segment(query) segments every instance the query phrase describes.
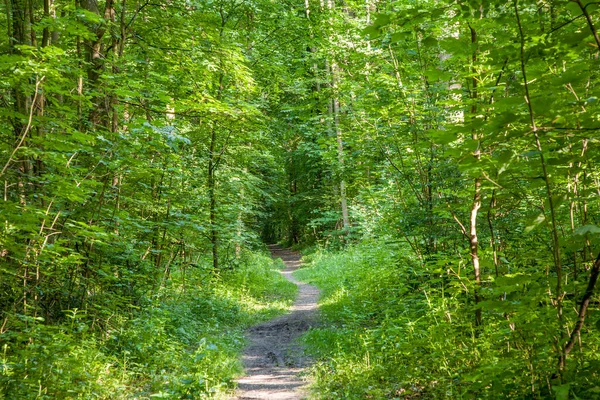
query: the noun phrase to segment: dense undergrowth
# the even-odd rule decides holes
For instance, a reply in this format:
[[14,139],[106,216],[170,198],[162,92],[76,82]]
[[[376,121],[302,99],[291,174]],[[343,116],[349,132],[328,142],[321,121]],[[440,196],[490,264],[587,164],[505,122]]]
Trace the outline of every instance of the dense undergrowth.
[[103,327],[94,326],[85,310],[66,310],[67,322],[58,326],[46,325],[42,320],[23,320],[21,329],[5,332],[2,336],[2,353],[0,357],[0,398],[9,400],[28,399],[147,399],[154,398],[187,399],[216,398],[233,388],[232,379],[241,372],[239,354],[243,344],[243,330],[250,325],[270,318],[284,312],[295,296],[295,287],[273,269],[283,267],[281,261],[275,262],[265,255],[249,252],[244,254],[238,268],[218,273],[201,266],[187,272],[184,285],[183,276],[174,270],[172,277],[154,298],[146,298],[134,313],[124,310],[106,316]]
[[[483,290],[488,298],[498,298],[506,308],[484,306],[482,327],[477,328],[473,322],[473,303],[468,301],[471,288],[466,277],[469,270],[448,260],[428,263],[423,266],[398,244],[367,242],[340,252],[315,251],[305,256],[305,267],[296,273],[297,277],[320,287],[323,291],[320,307],[324,325],[307,333],[303,339],[318,361],[311,370],[314,381],[313,390],[317,398],[332,399],[407,399],[420,398],[435,399],[514,398],[600,399],[600,335],[593,327],[586,329],[577,353],[573,354],[561,384],[555,374],[556,356],[553,346],[556,339],[548,333],[555,315],[551,307],[532,306],[540,297],[536,293],[546,288],[531,281],[536,277],[517,274],[524,284],[512,292],[504,293],[510,274],[499,278]],[[600,313],[596,309],[589,318],[594,322]]]

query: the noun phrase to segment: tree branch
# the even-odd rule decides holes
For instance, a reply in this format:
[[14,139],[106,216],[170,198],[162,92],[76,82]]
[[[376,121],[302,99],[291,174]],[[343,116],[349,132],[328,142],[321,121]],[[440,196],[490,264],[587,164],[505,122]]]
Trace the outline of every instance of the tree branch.
[[593,294],[596,283],[600,274],[600,253],[595,261],[594,265],[593,265],[587,287],[582,299],[578,315],[578,319],[568,341],[565,345],[563,351],[565,357],[570,353],[574,346],[575,342],[581,331],[586,317],[587,310],[589,306],[590,300]]
[[31,107],[27,125],[19,141],[2,170],[0,173],[0,178],[4,174],[6,170],[10,165],[14,156],[19,149],[23,144],[27,135],[31,128],[34,110],[37,102],[37,98],[39,90],[39,87],[45,78],[44,75],[42,78],[36,81],[35,92]]

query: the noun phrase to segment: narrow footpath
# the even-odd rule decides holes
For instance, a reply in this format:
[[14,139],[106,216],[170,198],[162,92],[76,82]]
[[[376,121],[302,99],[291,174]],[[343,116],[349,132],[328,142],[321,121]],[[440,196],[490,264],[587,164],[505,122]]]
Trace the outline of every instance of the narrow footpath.
[[305,383],[300,375],[304,368],[310,364],[310,360],[306,355],[296,339],[316,323],[318,317],[317,304],[319,292],[316,287],[303,283],[295,279],[292,274],[301,264],[299,254],[276,246],[269,246],[273,258],[281,258],[287,266],[281,272],[284,277],[298,286],[299,290],[297,298],[289,313],[285,315],[251,328],[247,332],[247,337],[249,344],[244,353],[243,359],[246,375],[237,380],[239,386],[235,398],[239,400],[250,399],[288,400],[295,399],[303,399],[307,396],[304,387]]

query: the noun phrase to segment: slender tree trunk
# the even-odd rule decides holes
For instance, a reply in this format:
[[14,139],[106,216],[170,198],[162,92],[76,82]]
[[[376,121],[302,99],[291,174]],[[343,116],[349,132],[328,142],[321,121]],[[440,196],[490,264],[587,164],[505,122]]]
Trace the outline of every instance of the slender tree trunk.
[[[209,198],[209,214],[210,234],[213,268],[217,269],[219,266],[219,256],[218,252],[219,244],[219,235],[217,226],[216,209],[217,205],[216,198],[216,191],[215,172],[217,160],[216,148],[217,142],[217,127],[213,124],[211,131],[209,146],[208,174],[207,183]],[[221,99],[222,94],[224,87],[224,74],[221,70],[218,81],[218,87],[217,100]]]
[[331,66],[332,82],[334,93],[332,100],[332,107],[334,126],[337,144],[337,154],[339,166],[341,170],[340,187],[340,200],[344,230],[347,231],[350,226],[349,216],[347,203],[346,184],[344,177],[345,162],[344,157],[344,152],[343,137],[339,119],[340,109],[340,105],[338,95],[338,75],[337,66],[334,61]]
[[13,1],[9,0],[4,0],[6,16],[7,23],[6,27],[7,39],[7,43],[9,51],[9,54],[12,54],[13,48],[12,24],[12,7]]
[[572,350],[584,324],[591,298],[593,294],[600,272],[600,253],[597,257],[591,270],[587,288],[582,298],[578,313],[578,318],[574,328],[569,337],[569,339],[562,349],[562,351],[559,357],[559,366],[561,370],[564,370],[566,363],[566,358]]
[[[9,51],[11,54],[19,52],[15,47],[26,43],[26,5],[24,0],[11,0],[10,5],[10,20],[12,23],[12,34],[9,38]],[[26,126],[19,115],[27,115],[27,97],[18,88],[13,88],[14,110],[17,114],[12,120],[15,150],[21,142],[21,138],[26,128]],[[28,306],[30,290],[28,282],[29,278],[29,272],[28,263],[24,262],[20,273],[22,282],[22,308],[21,312],[26,316],[28,313]],[[21,204],[25,206],[25,184],[23,180],[26,175],[26,162],[19,164],[19,172],[16,179],[16,185]]]
[[[211,133],[209,141],[209,155],[207,177],[207,185],[209,197],[209,213],[210,235],[212,257],[213,269],[219,269],[219,233],[217,225],[217,214],[216,183],[215,174],[217,165],[220,157],[216,154],[217,140],[217,127],[214,123],[211,128]],[[223,60],[220,58],[220,71],[218,77],[216,100],[221,102],[224,89],[224,80],[225,76]],[[224,37],[225,29],[227,22],[227,17],[222,7],[219,12],[221,18],[221,22],[219,34],[219,40],[222,41]]]
[[294,160],[294,154],[296,150],[294,143],[288,151],[289,163],[288,169],[289,195],[288,217],[289,225],[287,235],[289,244],[298,244],[300,235],[298,225],[299,225],[294,207],[296,203],[294,198],[297,194],[297,179],[295,170],[296,166]]
[[[49,45],[51,37],[50,30],[48,26],[47,26],[43,28],[42,43],[42,47],[45,47]],[[43,0],[44,16],[44,18],[48,19],[50,18],[50,14],[51,0]]]
[[[552,189],[545,159],[534,114],[525,65],[525,38],[518,8],[518,0],[513,0],[515,14],[520,36],[520,63],[523,80],[526,101],[532,130],[534,134],[535,142],[536,147],[540,155],[540,159],[546,190],[547,198],[550,206],[551,226],[551,230],[553,246],[552,245],[555,272],[557,280],[554,299],[557,312],[561,341],[564,337],[563,308],[562,301],[563,297],[562,288],[562,270],[560,248],[555,206],[553,196]],[[559,354],[559,371],[562,373],[566,356],[562,347]]]
[[496,206],[496,191],[495,188],[492,192],[492,194],[487,214],[487,220],[490,231],[490,245],[492,249],[492,253],[494,266],[495,270],[495,276],[498,277],[499,275],[499,270],[498,249],[496,243],[496,236],[493,225],[493,216],[492,214]]
[[[479,210],[481,206],[481,177],[477,176],[474,180],[474,191],[473,200],[470,213],[470,224],[469,237],[470,251],[473,267],[475,281],[476,285],[474,298],[476,305],[481,301],[480,292],[481,280],[480,261],[478,251],[477,218]],[[469,26],[471,35],[471,42],[474,47],[472,57],[472,71],[473,76],[472,81],[471,97],[472,101],[471,112],[471,117],[474,121],[477,113],[478,83],[476,74],[477,50],[475,47],[477,43],[477,31],[471,26]],[[472,139],[477,142],[477,148],[473,156],[479,161],[481,157],[480,140],[479,134],[474,130],[472,133]],[[482,319],[482,313],[481,308],[477,307],[475,311],[475,322],[477,326],[481,325]]]
[[[339,76],[338,66],[333,59],[328,69],[331,75],[332,95],[329,107],[329,113],[331,118],[333,119],[334,131],[336,137],[338,161],[340,172],[340,181],[339,185],[340,193],[340,203],[342,215],[343,230],[345,231],[349,230],[350,225],[347,202],[346,189],[346,183],[344,177],[345,172],[344,149],[342,133],[339,118],[340,108],[338,84]],[[328,0],[327,5],[330,12],[333,12],[335,5],[334,1]],[[333,20],[331,18],[329,23],[333,24]]]
[[[574,328],[570,335],[566,344],[562,347],[559,356],[559,369],[561,373],[565,371],[567,355],[571,352],[580,333],[584,323],[591,298],[593,294],[596,283],[600,274],[600,253],[594,263],[591,270],[587,288],[582,299],[578,314],[578,319]],[[560,263],[560,251],[558,247],[558,237],[553,205],[550,188],[548,180],[538,135],[534,124],[534,131],[536,134],[536,140],[542,159],[542,164],[544,171],[552,215],[553,229],[553,234],[555,249],[555,257],[559,258],[555,261],[558,281],[557,286],[557,303],[559,307],[559,319],[562,323],[562,307],[561,303],[562,299],[561,288],[561,283],[562,273]],[[589,28],[595,40],[597,46],[600,48],[600,38],[589,12],[580,0],[571,0],[577,3],[586,19]],[[521,33],[522,41],[521,49],[523,54],[523,33],[521,24],[519,20],[519,28]],[[515,0],[515,9],[518,20],[519,16],[517,5],[517,0]],[[525,86],[527,92],[527,84],[526,77],[524,74]],[[533,115],[533,113],[530,105],[530,114]]]
[[[103,16],[105,22],[99,24],[93,27],[95,37],[86,41],[87,55],[87,60],[90,64],[88,71],[88,78],[91,88],[96,91],[92,100],[93,107],[90,113],[89,120],[92,126],[103,125],[108,128],[110,124],[109,108],[107,104],[111,102],[101,93],[100,78],[104,69],[104,60],[106,55],[104,53],[103,39],[107,29],[107,25],[108,21],[114,22],[115,16],[114,0],[106,0]],[[100,12],[96,1],[92,0],[81,0],[83,8],[100,16]]]
[[[481,281],[480,261],[478,251],[477,220],[478,212],[481,206],[481,178],[476,178],[474,182],[474,194],[472,206],[470,214],[470,251],[473,267],[476,286],[474,299],[476,304],[481,301],[480,291]],[[475,313],[475,319],[476,325],[481,325],[482,319],[481,308],[476,308]]]

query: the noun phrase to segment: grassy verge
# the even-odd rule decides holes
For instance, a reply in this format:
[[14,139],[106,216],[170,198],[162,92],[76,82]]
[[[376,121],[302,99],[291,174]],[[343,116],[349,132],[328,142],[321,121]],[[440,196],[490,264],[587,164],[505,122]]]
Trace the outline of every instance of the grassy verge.
[[295,272],[297,278],[317,286],[322,290],[320,305],[323,327],[311,330],[302,337],[308,350],[317,360],[310,372],[313,382],[312,391],[316,398],[331,399],[363,399],[396,398],[402,388],[402,370],[399,366],[395,346],[389,347],[392,343],[382,343],[380,339],[388,317],[388,312],[398,308],[397,270],[394,266],[400,258],[394,250],[364,245],[338,252],[315,251],[304,257],[306,267]]
[[303,339],[307,347],[317,361],[310,372],[314,383],[312,388],[314,396],[321,399],[398,399],[433,398],[437,399],[474,398],[465,389],[464,374],[472,372],[480,360],[477,346],[473,346],[469,337],[472,331],[467,312],[463,311],[456,298],[462,295],[453,288],[441,288],[447,292],[438,298],[439,280],[432,279],[428,271],[409,257],[406,250],[395,244],[366,242],[339,252],[316,251],[306,257],[307,268],[297,271],[298,278],[318,286],[323,294],[320,303],[323,327],[309,331]]
[[246,253],[240,267],[231,271],[218,273],[199,267],[187,273],[184,290],[183,277],[175,273],[167,286],[141,306],[133,318],[116,314],[107,316],[103,329],[94,328],[83,310],[69,310],[69,323],[59,326],[47,326],[41,321],[28,321],[28,326],[19,337],[10,338],[3,346],[0,356],[0,399],[154,399],[158,398],[179,399],[199,399],[220,397],[234,388],[233,378],[241,372],[240,353],[244,344],[242,331],[249,326],[283,313],[295,298],[296,286],[284,279],[275,269],[283,267],[282,261],[274,262],[266,254]]
[[[458,261],[445,257],[435,258],[423,265],[405,255],[410,253],[396,244],[365,242],[341,252],[316,251],[305,258],[305,268],[296,272],[296,277],[322,288],[321,310],[324,326],[308,332],[303,339],[317,361],[311,371],[314,396],[321,399],[502,399],[573,398],[598,399],[600,391],[598,383],[599,360],[597,333],[588,331],[589,338],[570,359],[570,366],[561,383],[555,374],[556,356],[553,339],[544,332],[555,323],[555,309],[542,307],[536,290],[545,290],[544,286],[527,280],[524,274],[507,275],[491,281],[482,291],[488,297],[478,305],[483,311],[483,325],[475,326],[473,288],[469,278],[472,272]],[[594,322],[597,314],[592,313],[590,319]]]

